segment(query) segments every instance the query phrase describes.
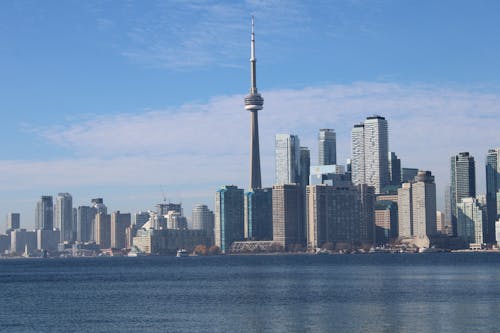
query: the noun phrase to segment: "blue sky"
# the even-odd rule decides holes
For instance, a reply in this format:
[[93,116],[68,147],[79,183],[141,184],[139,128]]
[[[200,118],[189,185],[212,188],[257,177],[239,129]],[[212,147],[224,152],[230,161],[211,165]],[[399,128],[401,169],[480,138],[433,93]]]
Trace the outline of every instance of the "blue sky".
[[311,147],[313,163],[317,160],[316,138],[317,128],[330,127],[337,129],[339,160],[349,158],[351,126],[375,112],[387,117],[390,131],[390,149],[400,156],[404,166],[428,169],[435,172],[439,195],[448,180],[448,157],[460,151],[470,151],[476,158],[478,192],[484,192],[484,161],[487,149],[499,146],[500,110],[500,3],[496,1],[254,1],[84,1],[0,1],[0,140],[0,217],[11,211],[20,211],[23,226],[33,226],[35,202],[41,194],[73,193],[75,205],[89,204],[90,198],[103,196],[110,209],[134,212],[151,208],[165,196],[172,201],[183,200],[188,217],[192,204],[199,202],[213,206],[213,193],[220,185],[232,183],[245,187],[248,181],[249,115],[243,110],[243,98],[249,87],[249,42],[250,16],[255,14],[257,47],[258,87],[266,100],[260,116],[261,146],[264,185],[272,185],[274,174],[273,139],[277,132],[299,133],[302,144]]

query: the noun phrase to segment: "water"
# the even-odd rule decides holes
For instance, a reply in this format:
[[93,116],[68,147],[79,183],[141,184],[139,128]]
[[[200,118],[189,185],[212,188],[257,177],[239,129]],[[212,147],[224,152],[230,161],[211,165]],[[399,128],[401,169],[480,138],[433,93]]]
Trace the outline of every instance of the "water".
[[315,256],[298,255],[268,256],[234,256],[178,258],[170,257],[45,259],[0,260],[0,332],[281,332],[492,332],[500,330],[500,254],[488,253],[445,254],[398,254]]

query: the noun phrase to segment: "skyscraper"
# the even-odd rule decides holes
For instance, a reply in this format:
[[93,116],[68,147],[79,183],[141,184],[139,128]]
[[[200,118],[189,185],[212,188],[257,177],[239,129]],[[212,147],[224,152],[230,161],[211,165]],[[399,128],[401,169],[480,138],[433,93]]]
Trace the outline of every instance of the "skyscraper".
[[61,242],[69,241],[68,242],[73,241],[73,232],[72,228],[73,224],[73,217],[72,196],[68,193],[59,193],[56,199],[55,212],[55,227],[61,231]]
[[487,229],[486,231],[487,237],[486,241],[492,243],[496,242],[495,231],[495,223],[500,213],[497,209],[497,198],[500,187],[500,147],[495,149],[489,149],[486,160],[486,190],[487,212]]
[[98,212],[95,217],[95,224],[94,229],[95,233],[94,238],[96,242],[102,250],[103,249],[110,248],[111,244],[111,219],[110,215],[102,212]]
[[306,235],[305,234],[305,226],[303,210],[304,200],[302,187],[298,184],[273,185],[272,195],[273,215],[273,240],[281,245],[286,250],[292,250],[294,246],[301,247],[305,244]]
[[397,186],[401,185],[401,161],[398,157],[395,152],[389,152],[388,160],[389,164],[390,181],[390,185]]
[[436,218],[436,186],[434,182],[434,176],[432,176],[430,171],[419,171],[415,179],[415,181],[412,187],[412,199],[413,201],[412,208],[414,237],[421,238],[431,236],[437,233]]
[[389,165],[387,156],[389,151],[388,138],[388,127],[386,118],[376,115],[365,118],[364,123],[355,125],[351,132],[352,148],[351,162],[352,164],[352,177],[353,183],[357,185],[364,184],[375,187],[376,193],[381,193],[381,190],[390,183],[389,178]]
[[332,129],[320,129],[318,137],[318,142],[319,144],[318,149],[319,165],[333,165],[337,164],[336,159],[336,132]]
[[206,205],[198,204],[193,207],[192,214],[192,229],[199,230],[205,230],[210,241],[212,244],[214,241],[214,214]]
[[451,207],[453,235],[457,237],[457,204],[464,198],[476,196],[475,187],[475,162],[473,157],[467,152],[461,152],[457,155],[451,157],[450,174],[451,198]]
[[299,165],[299,182],[304,189],[308,184],[309,186],[310,166],[310,150],[306,147],[300,147]]
[[275,184],[278,185],[298,183],[300,182],[300,141],[298,135],[286,134],[277,134],[275,144],[275,173],[276,177]]
[[7,227],[6,225],[7,233],[11,230],[18,229],[20,228],[20,213],[9,213],[8,212],[6,221]]
[[53,200],[52,196],[42,196],[40,200],[38,201],[36,206],[35,223],[35,228],[45,230],[52,230],[54,226],[53,204]]
[[484,243],[484,226],[486,218],[486,212],[476,198],[471,197],[467,198],[462,198],[460,202],[457,203],[457,236],[462,238],[467,243],[473,243],[480,244]]
[[235,241],[243,240],[244,236],[244,195],[243,190],[233,185],[227,185],[216,191],[215,202],[215,225],[214,229],[215,233],[215,245],[219,247],[222,252],[225,253],[229,251],[231,244]]
[[76,229],[76,240],[80,242],[88,242],[93,238],[91,232],[92,234],[92,224],[95,217],[96,211],[95,209],[89,206],[80,206],[77,208]]
[[251,48],[251,55],[250,59],[251,71],[250,75],[251,81],[250,93],[245,98],[245,109],[251,112],[251,132],[250,149],[251,153],[250,160],[250,189],[261,188],[261,181],[260,158],[259,144],[258,121],[258,111],[263,109],[264,100],[257,90],[256,73],[255,40],[254,29],[254,20],[252,16]]
[[421,239],[437,234],[436,217],[436,186],[434,182],[434,178],[430,171],[419,171],[413,181],[409,182],[403,183],[401,188],[398,189],[398,199],[399,237],[415,237]]
[[354,126],[351,132],[351,176],[353,184],[361,184],[365,183],[365,158],[364,135],[364,123],[354,125]]
[[351,244],[355,241],[359,241],[359,231],[362,220],[362,208],[359,191],[349,182],[339,182],[332,185],[312,185],[307,187],[307,242],[307,246],[310,251],[323,246],[327,243],[331,243],[336,247],[340,243]]
[[111,214],[110,229],[111,236],[110,239],[111,243],[111,247],[121,249],[126,247],[126,230],[131,224],[131,213],[120,213],[120,211],[116,211]]
[[254,189],[245,193],[245,238],[251,240],[273,240],[273,227],[272,204],[272,188],[263,188],[261,189]]

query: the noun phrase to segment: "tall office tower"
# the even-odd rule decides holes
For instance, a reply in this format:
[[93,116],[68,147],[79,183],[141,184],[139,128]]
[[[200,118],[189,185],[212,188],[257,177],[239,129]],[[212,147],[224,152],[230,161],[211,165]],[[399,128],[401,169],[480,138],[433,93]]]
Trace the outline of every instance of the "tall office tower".
[[133,214],[132,217],[132,223],[135,227],[137,229],[141,229],[145,223],[146,224],[149,221],[150,217],[151,216],[149,212],[141,212],[143,211]]
[[94,225],[95,234],[94,239],[101,249],[106,249],[111,247],[111,215],[101,212],[96,214],[95,219],[95,227]]
[[59,193],[56,199],[54,221],[55,219],[55,227],[61,231],[61,242],[69,241],[68,242],[73,241],[73,232],[72,228],[73,224],[73,215],[72,198],[69,193]]
[[304,189],[308,184],[309,186],[310,166],[310,150],[306,147],[300,147],[300,153],[299,162],[300,166],[299,168],[300,172],[299,177],[299,182]]
[[131,213],[120,213],[120,211],[116,211],[111,214],[111,223],[110,227],[111,237],[111,247],[114,248],[121,249],[126,247],[126,230],[131,224]]
[[301,247],[305,245],[305,226],[303,210],[303,188],[298,184],[273,185],[272,195],[273,217],[273,241],[277,242],[286,250],[292,250],[296,247]]
[[100,213],[107,214],[107,208],[103,202],[103,199],[101,198],[93,198],[95,199],[91,199],[91,207],[95,209],[97,213]]
[[389,152],[388,161],[389,165],[390,181],[390,185],[397,186],[401,185],[401,161],[394,152]]
[[412,186],[412,202],[413,228],[414,236],[418,238],[424,238],[437,234],[436,219],[436,186],[434,182],[434,178],[430,171],[419,171]]
[[451,207],[452,221],[453,235],[457,237],[457,217],[458,213],[457,209],[457,205],[461,200],[463,198],[472,197],[476,197],[475,186],[475,165],[474,158],[467,152],[461,152],[457,155],[451,157],[450,179],[451,193]]
[[96,214],[96,210],[89,206],[80,206],[77,208],[76,225],[76,240],[79,242],[87,242],[93,239],[92,234],[92,224]]
[[183,215],[182,205],[181,203],[177,204],[173,203],[161,203],[156,205],[158,215],[166,215],[169,211],[173,211],[177,212],[182,215]]
[[308,186],[306,190],[307,202],[307,246],[308,250],[312,250],[322,247],[327,243],[331,243],[335,246],[340,246],[340,243],[349,244],[359,240],[359,229],[362,218],[362,208],[359,191],[354,186],[346,182],[331,185],[314,185]]
[[354,125],[354,126],[351,132],[351,176],[353,184],[361,184],[365,183],[365,158],[364,135],[364,123]]
[[7,233],[12,230],[16,229],[20,229],[20,213],[8,213],[7,216],[6,221]]
[[364,123],[365,155],[365,179],[367,185],[375,187],[375,192],[380,193],[383,188],[389,184],[388,153],[389,149],[388,134],[388,127],[386,119],[380,116],[371,116],[366,119]]
[[214,241],[214,218],[215,220],[214,214],[206,205],[198,204],[193,207],[192,214],[192,229],[200,230],[204,230],[209,238],[211,243],[215,242]]
[[319,146],[318,152],[319,162],[318,160],[319,165],[332,165],[337,164],[336,159],[336,132],[332,129],[320,129],[318,139]]
[[188,229],[188,225],[186,217],[175,211],[169,211],[165,216],[167,225],[167,229],[180,230],[186,230]]
[[277,134],[275,144],[275,173],[276,177],[275,184],[279,185],[297,183],[300,181],[300,141],[298,136],[289,134]]
[[478,201],[477,198],[469,197],[467,198],[462,198],[460,202],[457,203],[457,236],[462,238],[467,243],[473,243],[480,244],[484,243],[484,227],[486,220],[486,211]]
[[250,148],[251,152],[250,161],[250,189],[261,188],[261,180],[260,159],[259,144],[258,121],[258,111],[263,109],[264,100],[257,90],[256,73],[255,40],[254,29],[254,21],[252,16],[251,48],[251,58],[250,56],[251,74],[250,76],[251,80],[250,94],[245,97],[245,109],[251,112],[251,135]]
[[374,243],[375,235],[375,218],[374,214],[375,208],[375,188],[366,184],[361,184],[356,186],[356,188],[359,194],[361,203],[360,212],[361,213],[359,226],[357,230],[358,234],[357,237],[361,243],[370,244]]
[[351,132],[352,146],[352,174],[354,185],[365,184],[375,187],[375,193],[380,193],[383,188],[389,184],[388,149],[388,126],[385,118],[377,115],[366,118],[363,124],[355,125]]
[[245,239],[252,240],[273,240],[273,226],[272,203],[272,188],[263,188],[261,189],[254,189],[245,193],[245,200],[244,233]]
[[448,183],[445,187],[444,198],[444,223],[446,232],[445,234],[449,236],[453,235],[452,221],[451,212],[451,187]]
[[440,211],[437,211],[436,214],[436,224],[437,232],[441,234],[446,235],[447,233],[446,229],[444,213]]
[[495,232],[495,223],[500,214],[500,213],[497,209],[497,193],[500,189],[500,147],[495,149],[489,149],[486,160],[486,185],[487,227],[486,234],[487,236],[485,241],[489,243],[493,243],[496,241]]
[[419,170],[418,168],[402,168],[401,175],[401,181],[404,182],[412,182],[417,175]]
[[41,196],[41,199],[37,203],[36,207],[35,222],[35,229],[50,230],[54,229],[53,200],[52,196]]
[[232,243],[235,241],[240,241],[244,239],[244,191],[233,185],[227,185],[216,191],[215,202],[215,225],[214,229],[215,235],[215,245],[219,247],[222,253],[228,252]]
[[436,188],[433,177],[430,171],[419,171],[413,182],[403,183],[401,188],[398,189],[398,217],[399,237],[414,237],[422,239],[436,234],[437,230],[436,223]]
[[384,244],[388,242],[392,239],[397,238],[398,232],[398,209],[397,202],[392,201],[388,200],[378,200],[375,205],[375,239],[377,244]]
[[412,203],[413,205],[412,194],[412,183],[408,182],[402,184],[401,188],[398,189],[398,237],[403,238],[407,238],[412,237],[414,233],[413,228],[413,216],[412,212],[413,210]]

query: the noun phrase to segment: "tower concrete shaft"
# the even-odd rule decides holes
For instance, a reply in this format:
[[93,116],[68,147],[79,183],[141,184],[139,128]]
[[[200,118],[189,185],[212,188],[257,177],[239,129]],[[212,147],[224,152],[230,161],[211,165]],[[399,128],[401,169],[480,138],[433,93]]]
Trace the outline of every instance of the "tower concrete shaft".
[[251,129],[250,152],[250,189],[257,189],[262,187],[261,181],[260,158],[258,126],[258,111],[263,109],[263,97],[258,93],[256,83],[256,67],[255,46],[254,25],[254,21],[252,16],[251,48],[251,56],[250,60],[251,70],[251,82],[250,93],[245,98],[245,109],[251,112]]

